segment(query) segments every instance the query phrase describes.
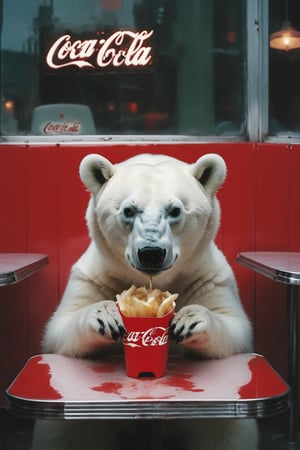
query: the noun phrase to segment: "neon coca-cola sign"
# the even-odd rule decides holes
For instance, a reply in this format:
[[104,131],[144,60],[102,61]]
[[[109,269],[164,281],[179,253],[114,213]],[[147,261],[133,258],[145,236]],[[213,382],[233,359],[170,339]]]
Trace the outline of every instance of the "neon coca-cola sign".
[[87,68],[91,69],[102,68],[117,68],[124,67],[137,68],[151,65],[153,61],[153,48],[149,41],[153,34],[153,30],[133,31],[119,31],[113,33],[108,36],[104,33],[100,33],[100,38],[82,40],[74,38],[69,34],[58,37],[52,44],[47,53],[46,58],[46,62],[49,68],[56,70],[73,66],[80,68]]

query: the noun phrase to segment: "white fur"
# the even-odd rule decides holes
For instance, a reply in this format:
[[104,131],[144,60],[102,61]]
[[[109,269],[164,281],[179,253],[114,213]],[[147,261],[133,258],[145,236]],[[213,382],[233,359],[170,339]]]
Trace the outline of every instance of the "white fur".
[[[114,339],[122,334],[122,321],[115,304],[115,295],[132,284],[149,285],[148,268],[140,257],[141,248],[163,248],[164,259],[155,266],[154,287],[179,293],[176,312],[171,328],[175,344],[172,351],[182,349],[210,358],[218,358],[241,352],[251,351],[252,345],[251,327],[240,301],[233,273],[224,256],[214,244],[214,238],[219,225],[220,213],[216,192],[225,179],[226,169],[223,159],[219,155],[210,154],[202,157],[194,164],[189,165],[170,157],[150,155],[139,156],[117,165],[98,155],[87,155],[80,164],[80,177],[91,195],[86,217],[91,239],[90,246],[74,265],[62,300],[47,326],[43,342],[43,350],[79,357],[102,351],[112,351],[117,347]],[[187,430],[186,445],[187,450],[241,450],[256,450],[257,442],[255,423],[250,420],[226,420],[219,421],[198,421],[196,425],[184,423],[182,427]],[[63,444],[47,447],[45,443],[38,448],[41,433],[38,429],[47,425],[39,423],[36,431],[34,449],[68,449]],[[111,449],[106,438],[106,445],[99,446],[99,441],[87,448]],[[48,437],[55,435],[47,428]]]

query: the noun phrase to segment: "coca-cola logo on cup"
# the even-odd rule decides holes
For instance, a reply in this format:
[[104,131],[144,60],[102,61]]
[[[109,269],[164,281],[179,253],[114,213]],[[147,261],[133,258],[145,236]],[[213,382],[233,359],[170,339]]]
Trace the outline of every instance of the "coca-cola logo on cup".
[[59,37],[53,42],[48,51],[46,57],[46,62],[49,68],[56,70],[72,66],[75,66],[80,69],[85,68],[93,69],[97,68],[107,68],[132,67],[130,68],[144,67],[152,64],[153,60],[152,52],[153,48],[148,41],[153,34],[153,30],[134,31],[117,31],[107,36],[104,32],[97,33],[100,37],[82,40],[75,38],[68,34]]
[[167,344],[168,340],[168,328],[162,327],[152,327],[145,331],[130,331],[124,338],[124,345],[132,347],[144,347],[163,346]]

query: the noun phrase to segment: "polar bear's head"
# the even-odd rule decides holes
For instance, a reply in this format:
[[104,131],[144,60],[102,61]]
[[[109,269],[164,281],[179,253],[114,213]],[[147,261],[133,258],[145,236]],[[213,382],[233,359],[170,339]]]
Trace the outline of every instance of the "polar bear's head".
[[200,252],[214,239],[219,223],[219,208],[215,195],[217,190],[224,180],[226,172],[224,160],[216,154],[207,154],[198,159],[195,163],[190,165],[170,157],[154,155],[142,155],[130,159],[120,164],[114,165],[101,155],[92,154],[85,157],[80,164],[80,177],[91,195],[87,218],[90,234],[98,249],[107,258],[113,257],[116,263],[124,263],[131,268],[147,274],[154,275],[186,265],[196,252]]

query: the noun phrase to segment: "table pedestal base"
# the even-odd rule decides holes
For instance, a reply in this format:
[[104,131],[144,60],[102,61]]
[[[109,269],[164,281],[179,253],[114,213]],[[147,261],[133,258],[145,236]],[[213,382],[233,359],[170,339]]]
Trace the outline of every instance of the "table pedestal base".
[[282,450],[300,450],[300,434],[298,433],[296,437],[296,441],[294,442],[288,442],[286,436],[283,434],[281,434],[273,436],[272,441],[274,443],[274,447],[277,449]]

